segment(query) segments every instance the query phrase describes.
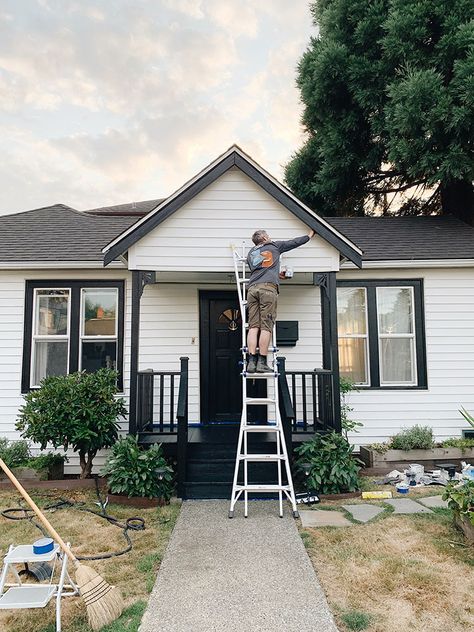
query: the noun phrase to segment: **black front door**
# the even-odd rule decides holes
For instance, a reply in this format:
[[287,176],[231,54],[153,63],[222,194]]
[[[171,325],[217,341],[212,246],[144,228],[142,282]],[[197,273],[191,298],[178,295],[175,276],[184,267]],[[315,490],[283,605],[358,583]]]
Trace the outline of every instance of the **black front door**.
[[[231,291],[201,291],[200,296],[200,348],[201,418],[203,423],[240,422],[242,403],[241,366],[242,323],[237,294]],[[263,380],[255,380],[256,385],[248,384],[248,396],[262,396],[262,389],[265,385]],[[253,415],[248,414],[251,420]]]

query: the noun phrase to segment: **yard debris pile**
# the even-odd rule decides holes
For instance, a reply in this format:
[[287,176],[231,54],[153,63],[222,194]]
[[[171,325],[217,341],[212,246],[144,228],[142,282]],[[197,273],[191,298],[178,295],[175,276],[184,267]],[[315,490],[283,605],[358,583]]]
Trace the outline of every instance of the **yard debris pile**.
[[468,480],[474,480],[474,466],[462,461],[461,468],[461,472],[456,472],[456,465],[447,463],[439,465],[438,469],[428,470],[425,471],[424,466],[420,464],[410,464],[409,468],[403,471],[395,470],[391,471],[383,480],[373,481],[374,484],[383,485],[389,484],[395,486],[399,493],[408,493],[410,488],[417,488],[434,485],[446,486],[449,482]]

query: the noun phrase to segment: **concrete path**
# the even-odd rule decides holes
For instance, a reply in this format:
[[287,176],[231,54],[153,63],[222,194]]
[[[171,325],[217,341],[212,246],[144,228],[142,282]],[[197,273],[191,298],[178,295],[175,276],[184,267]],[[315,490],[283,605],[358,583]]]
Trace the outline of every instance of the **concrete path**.
[[257,501],[249,503],[249,519],[243,517],[241,503],[237,504],[235,518],[228,520],[228,501],[185,501],[164,558],[140,628],[141,632],[338,632],[324,595],[290,513],[286,512],[284,518],[279,518],[277,503],[270,501]]

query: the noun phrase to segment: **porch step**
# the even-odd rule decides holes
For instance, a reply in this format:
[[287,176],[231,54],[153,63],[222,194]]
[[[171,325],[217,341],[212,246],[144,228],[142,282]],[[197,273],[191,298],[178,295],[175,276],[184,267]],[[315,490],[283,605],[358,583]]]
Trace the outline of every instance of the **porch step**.
[[[191,482],[202,483],[227,482],[231,482],[233,477],[235,465],[235,454],[233,458],[225,459],[214,459],[210,461],[199,459],[189,459],[187,467],[187,480]],[[261,459],[262,455],[254,455],[247,458],[249,464],[248,469],[249,481],[256,482],[274,481],[276,471],[275,464],[281,459],[276,455],[263,455],[269,458]],[[240,474],[243,474],[242,465]]]
[[[220,482],[208,483],[185,482],[185,495],[187,499],[228,499],[231,497],[232,487],[232,483],[230,483],[219,481]],[[270,489],[272,486],[268,484],[254,485],[253,487],[258,488],[253,490],[254,494],[251,498],[255,498],[255,491],[263,495],[261,497],[266,499],[277,498],[277,494],[274,489]]]

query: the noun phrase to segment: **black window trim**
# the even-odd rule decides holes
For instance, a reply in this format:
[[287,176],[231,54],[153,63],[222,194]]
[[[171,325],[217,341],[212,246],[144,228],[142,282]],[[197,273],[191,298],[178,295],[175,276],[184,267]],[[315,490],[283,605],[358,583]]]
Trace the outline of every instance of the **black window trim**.
[[[385,279],[337,280],[337,287],[359,287],[366,288],[367,296],[368,341],[369,351],[369,385],[357,385],[357,390],[428,390],[426,350],[424,295],[424,286],[423,279],[410,279],[400,278],[398,279]],[[377,315],[376,294],[376,287],[399,287],[412,287],[414,299],[415,337],[416,369],[417,381],[416,385],[380,385],[379,352],[379,343]]]
[[34,297],[36,289],[53,289],[61,287],[71,290],[70,303],[69,369],[69,373],[77,372],[79,365],[80,325],[81,309],[80,311],[81,292],[82,288],[118,288],[117,359],[117,369],[119,373],[118,386],[119,391],[123,393],[124,335],[124,302],[125,280],[67,279],[53,279],[51,280],[27,280],[25,286],[25,303],[21,389],[21,393],[27,393],[33,388],[30,381],[31,373],[33,319]]

